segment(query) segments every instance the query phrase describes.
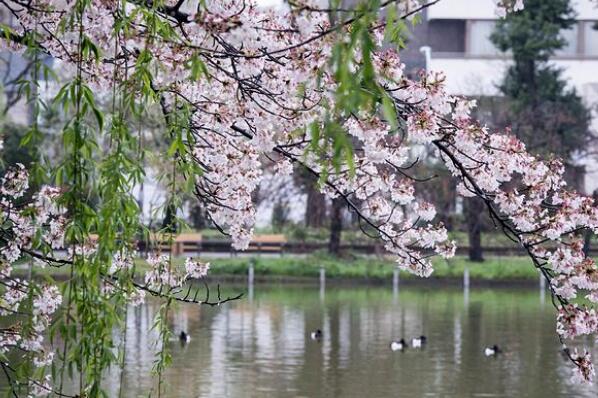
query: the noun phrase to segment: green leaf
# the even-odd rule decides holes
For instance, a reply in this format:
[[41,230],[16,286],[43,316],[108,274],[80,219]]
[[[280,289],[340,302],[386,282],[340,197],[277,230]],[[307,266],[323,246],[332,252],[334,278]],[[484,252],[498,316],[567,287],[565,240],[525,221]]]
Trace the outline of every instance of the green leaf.
[[382,93],[382,109],[384,117],[391,126],[392,130],[396,130],[398,127],[397,116],[395,107],[393,102],[390,97],[387,93]]
[[205,63],[200,59],[198,54],[196,53],[188,60],[187,68],[190,69],[190,76],[191,80],[195,81],[199,81],[203,77],[210,79],[210,75],[207,67]]

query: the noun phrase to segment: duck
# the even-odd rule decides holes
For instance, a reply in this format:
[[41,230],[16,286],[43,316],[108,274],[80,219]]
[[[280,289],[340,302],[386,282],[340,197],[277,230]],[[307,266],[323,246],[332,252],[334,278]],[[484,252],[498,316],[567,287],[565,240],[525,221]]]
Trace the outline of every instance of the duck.
[[319,329],[316,330],[312,332],[311,331],[310,338],[313,340],[319,340],[321,339],[323,335],[321,330]]
[[404,339],[402,337],[400,340],[396,341],[392,341],[390,344],[390,349],[393,351],[404,351],[408,346]]
[[412,347],[415,348],[421,348],[425,345],[427,340],[426,336],[422,335],[421,336],[413,338],[412,341]]
[[188,335],[185,331],[181,331],[179,335],[179,339],[182,344],[186,344],[186,343],[190,342],[191,338],[189,334]]
[[496,345],[491,346],[493,347],[486,347],[484,350],[484,355],[488,357],[492,356],[496,356],[498,354],[502,352],[498,346]]

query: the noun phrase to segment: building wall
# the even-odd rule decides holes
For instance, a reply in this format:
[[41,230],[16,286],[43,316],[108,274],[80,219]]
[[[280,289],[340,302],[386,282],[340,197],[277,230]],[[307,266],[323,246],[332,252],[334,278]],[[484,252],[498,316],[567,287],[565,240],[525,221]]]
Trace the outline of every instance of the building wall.
[[[494,0],[442,0],[428,9],[428,19],[497,19]],[[573,4],[579,19],[598,19],[598,9],[592,0],[573,0]]]
[[[505,72],[511,62],[508,58],[488,58],[466,57],[462,58],[444,57],[433,53],[429,70],[446,72],[447,78],[447,90],[452,94],[470,96],[487,96],[500,95],[497,86],[502,80]],[[598,60],[570,59],[552,61],[552,63],[563,70],[563,76],[583,97],[590,89],[593,94],[594,86],[598,84]]]

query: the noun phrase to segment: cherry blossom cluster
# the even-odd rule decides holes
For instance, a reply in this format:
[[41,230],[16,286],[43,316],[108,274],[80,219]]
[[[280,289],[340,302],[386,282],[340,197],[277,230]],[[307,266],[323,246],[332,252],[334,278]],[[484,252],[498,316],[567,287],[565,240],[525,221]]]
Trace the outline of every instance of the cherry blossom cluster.
[[128,253],[125,251],[121,252],[118,252],[114,254],[110,267],[108,270],[108,274],[112,275],[119,271],[123,271],[132,270],[134,263],[134,259],[137,255],[137,253]]
[[18,260],[25,253],[36,247],[56,248],[63,247],[64,236],[67,220],[65,216],[65,209],[56,202],[60,194],[59,189],[47,186],[43,186],[33,197],[32,203],[24,205],[20,202],[27,203],[23,198],[29,187],[28,181],[29,177],[27,172],[22,164],[18,164],[8,170],[0,182],[0,210],[2,218],[2,231],[3,245],[0,249],[0,258],[3,264],[1,274],[6,277],[10,276],[11,264]]
[[200,279],[207,276],[210,264],[201,262],[187,257],[184,264],[184,270],[174,266],[171,262],[168,255],[150,254],[147,259],[150,268],[145,275],[145,284],[151,289],[156,290],[165,287],[173,289],[182,287],[188,279]]
[[575,350],[571,355],[572,359],[577,366],[577,370],[574,375],[572,381],[582,383],[593,379],[595,375],[595,370],[592,362],[590,353],[588,351],[584,351],[583,354]]
[[107,271],[107,276],[104,286],[104,291],[107,296],[112,296],[120,291],[124,291],[124,295],[128,303],[134,306],[144,303],[147,292],[153,293],[179,291],[190,279],[201,279],[207,276],[210,268],[210,264],[190,257],[186,258],[183,267],[174,265],[170,256],[156,252],[150,253],[146,259],[149,269],[144,273],[143,284],[137,284],[131,289],[124,289],[118,276],[124,274],[130,274],[134,267],[134,259],[138,257],[138,253],[123,251],[115,254]]
[[50,375],[46,375],[42,380],[38,381],[30,380],[29,383],[29,397],[46,397],[50,395],[53,391],[51,384],[51,379]]
[[172,288],[176,288],[182,286],[184,279],[184,275],[176,268],[172,267],[169,257],[166,255],[150,254],[147,259],[150,269],[145,275],[145,281],[146,285],[153,289],[159,289],[163,286]]
[[202,141],[196,145],[193,151],[193,156],[204,167],[205,173],[197,181],[197,191],[202,197],[211,199],[207,204],[207,208],[214,222],[219,225],[226,226],[233,239],[233,246],[237,249],[243,250],[248,246],[251,239],[256,214],[251,195],[261,181],[262,171],[258,149],[246,141],[220,135],[216,132],[206,131],[202,136]]
[[524,6],[524,0],[494,0],[496,4],[496,15],[500,17],[505,17],[508,13],[523,10]]
[[210,268],[210,263],[206,263],[195,260],[192,258],[186,258],[184,266],[186,272],[187,278],[200,279],[206,277]]
[[24,197],[28,194],[29,176],[23,165],[18,164],[13,168],[8,169],[0,182],[0,215],[2,219],[0,257],[0,283],[3,287],[3,292],[0,298],[0,315],[7,316],[18,320],[13,326],[0,330],[0,352],[4,353],[10,350],[16,350],[31,354],[35,367],[44,367],[52,363],[54,353],[44,346],[44,337],[51,322],[52,317],[62,302],[62,296],[56,285],[44,283],[33,283],[13,276],[13,268],[15,263],[25,266],[24,260],[31,262],[33,267],[43,265],[45,257],[36,253],[58,247],[62,247],[66,222],[65,211],[57,202],[60,191],[54,187],[44,186],[29,200]]

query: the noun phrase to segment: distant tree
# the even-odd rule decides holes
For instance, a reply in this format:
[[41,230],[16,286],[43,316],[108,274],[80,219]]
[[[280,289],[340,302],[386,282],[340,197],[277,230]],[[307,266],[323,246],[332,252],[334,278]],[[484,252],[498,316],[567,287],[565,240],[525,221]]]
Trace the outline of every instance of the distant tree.
[[[594,235],[593,231],[590,229],[584,232],[584,246],[583,251],[586,256],[588,256],[590,252],[591,246],[591,242],[592,238]],[[598,203],[598,189],[597,189],[593,191],[592,196],[593,200],[597,203]]]
[[484,224],[485,206],[483,201],[478,198],[467,198],[464,202],[464,211],[466,220],[468,237],[468,253],[470,261],[479,262],[484,262],[483,249],[481,241],[481,236]]
[[508,70],[500,88],[507,100],[508,122],[512,127],[513,133],[523,140],[529,150],[533,153],[545,156],[552,153],[561,157],[566,164],[571,162],[571,155],[577,152],[583,152],[589,142],[593,137],[589,130],[590,113],[574,88],[568,86],[560,69],[549,63],[549,59],[559,50],[564,48],[567,43],[562,34],[563,30],[572,29],[575,23],[575,14],[569,0],[527,0],[525,10],[512,14],[498,22],[491,39],[500,50],[512,54],[514,63]]
[[176,207],[174,203],[170,202],[166,205],[164,212],[165,211],[163,220],[161,228],[166,232],[172,233],[176,233],[179,231],[179,227],[178,222],[176,216]]
[[209,219],[205,207],[195,198],[191,198],[188,202],[189,207],[189,211],[188,220],[190,224],[194,229],[199,230],[209,227]]
[[317,184],[318,180],[315,176],[303,168],[300,172],[295,174],[295,182],[300,189],[306,196],[305,226],[313,228],[321,228],[325,226],[327,207],[327,203],[325,195],[320,192]]
[[275,232],[281,232],[287,224],[289,220],[289,209],[288,205],[285,201],[278,199],[274,204],[272,212],[272,216],[271,221],[272,227]]
[[328,249],[329,253],[337,255],[340,254],[341,237],[343,225],[343,209],[345,205],[344,199],[341,196],[332,200],[330,222],[329,248]]
[[28,168],[37,160],[39,155],[37,151],[28,146],[26,147],[21,145],[21,141],[28,131],[27,127],[17,125],[10,123],[6,123],[3,127],[3,132],[2,137],[4,142],[1,154],[2,163],[0,165],[2,175],[8,166],[13,166],[19,162]]

